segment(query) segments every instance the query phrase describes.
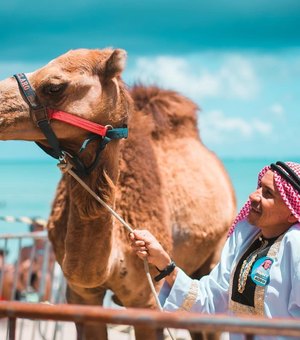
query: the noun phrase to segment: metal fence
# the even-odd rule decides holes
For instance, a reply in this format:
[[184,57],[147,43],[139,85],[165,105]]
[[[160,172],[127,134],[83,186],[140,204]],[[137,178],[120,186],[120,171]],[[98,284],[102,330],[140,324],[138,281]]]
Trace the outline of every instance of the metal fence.
[[[5,300],[15,300],[31,302],[40,302],[47,301],[51,303],[60,303],[65,302],[64,296],[65,294],[65,281],[59,266],[56,262],[54,254],[46,231],[38,232],[7,234],[0,235],[0,247],[1,251],[0,272],[0,299]],[[12,251],[14,252],[13,262],[7,262],[7,254]]]
[[[60,268],[55,259],[50,242],[48,239],[46,230],[39,232],[18,233],[10,234],[0,234],[0,299],[6,306],[15,301],[37,303],[43,303],[56,304],[65,303],[65,294],[66,284]],[[18,324],[17,332],[15,332],[15,339],[24,340],[62,340],[67,338],[63,335],[67,330],[69,334],[71,325],[67,326],[63,323],[58,321],[50,322],[21,319]],[[0,338],[1,340],[9,337],[9,330],[7,319],[2,319],[0,322]]]
[[[77,338],[74,321],[80,324],[82,328],[89,322],[96,322],[108,324],[109,338],[118,340],[123,339],[134,339],[133,326],[143,326],[150,329],[157,328],[171,328],[176,339],[191,339],[187,330],[222,334],[221,338],[226,340],[226,332],[239,333],[245,334],[245,338],[252,339],[254,334],[259,334],[269,336],[290,336],[300,339],[300,325],[299,320],[289,319],[267,319],[261,318],[231,317],[223,315],[210,316],[184,312],[172,313],[164,313],[147,310],[102,308],[100,307],[65,305],[65,292],[66,284],[59,266],[56,261],[45,231],[29,233],[0,235],[0,246],[2,257],[0,263],[0,331],[0,339],[13,340],[70,340]],[[13,250],[15,256],[12,262],[6,261],[8,251]],[[105,305],[110,307],[111,303]]]
[[[30,302],[30,308],[34,308],[33,303],[39,306],[42,304],[52,304],[56,305],[66,303],[65,297],[66,283],[59,265],[55,260],[50,241],[48,239],[46,230],[40,232],[36,232],[5,234],[0,234],[0,303],[3,301],[4,306],[10,306],[17,301],[24,303]],[[39,320],[33,320],[26,318],[21,318],[17,324],[15,331],[15,339],[22,340],[55,340],[76,339],[76,332],[74,324],[56,320],[51,321]],[[126,325],[108,325],[108,332],[111,338],[119,340],[121,339],[128,340],[134,339],[133,327]],[[11,327],[9,327],[8,318],[0,319],[0,340],[8,339]],[[120,310],[122,307],[115,305],[111,298],[112,292],[108,291],[105,297],[104,306]],[[189,339],[189,337],[184,336],[183,339]]]
[[300,339],[300,325],[299,320],[291,319],[269,319],[258,317],[230,317],[226,315],[205,315],[197,313],[178,312],[176,313],[167,313],[145,309],[131,309],[121,310],[107,309],[100,307],[90,306],[33,304],[14,302],[5,303],[0,302],[0,317],[9,317],[9,340],[15,340],[16,318],[27,318],[43,320],[61,320],[69,322],[74,321],[80,324],[83,329],[88,322],[98,322],[104,324],[125,324],[135,326],[142,326],[149,329],[160,329],[166,327],[173,329],[187,329],[196,332],[202,332],[209,333],[222,332],[239,333],[246,334],[247,339],[252,339],[254,334],[279,337],[280,336],[290,336]]

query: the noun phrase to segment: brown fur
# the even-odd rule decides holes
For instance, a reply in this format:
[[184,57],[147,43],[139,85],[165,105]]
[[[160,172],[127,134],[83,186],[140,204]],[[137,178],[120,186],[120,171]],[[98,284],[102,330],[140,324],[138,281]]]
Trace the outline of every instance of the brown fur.
[[[99,165],[84,181],[135,228],[145,228],[151,230],[173,257],[176,263],[191,275],[202,275],[207,273],[217,261],[220,248],[234,215],[235,201],[231,183],[220,161],[201,143],[197,128],[197,107],[193,102],[175,92],[152,87],[134,86],[129,94],[120,77],[125,59],[124,50],[74,50],[62,56],[28,76],[40,99],[45,105],[63,110],[96,122],[120,127],[127,122],[129,126],[129,139],[111,142],[103,152]],[[157,308],[144,273],[143,264],[130,249],[127,232],[118,222],[68,174],[64,174],[59,184],[48,225],[49,233],[57,258],[68,282],[68,292],[67,297],[69,302],[96,305],[102,304],[105,291],[111,289],[124,306]],[[47,144],[39,129],[33,125],[26,105],[14,80],[8,79],[0,82],[0,94],[3,99],[0,103],[0,140],[14,139],[33,140]],[[65,149],[76,152],[87,135],[87,131],[58,122],[52,122],[52,127]],[[92,325],[85,330],[86,339],[104,339],[107,331],[102,326]],[[83,155],[83,160],[87,165],[92,161],[96,145],[92,143]],[[51,84],[66,84],[63,93],[48,94]],[[136,329],[136,337],[144,340],[153,338],[154,334],[144,334],[143,329]],[[157,275],[156,269],[151,267],[151,275]]]

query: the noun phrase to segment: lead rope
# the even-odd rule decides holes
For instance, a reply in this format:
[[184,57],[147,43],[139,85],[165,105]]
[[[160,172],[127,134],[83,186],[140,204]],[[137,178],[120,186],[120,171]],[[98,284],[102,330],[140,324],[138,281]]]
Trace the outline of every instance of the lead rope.
[[[77,174],[72,171],[72,165],[65,160],[66,159],[61,159],[61,163],[57,165],[63,173],[68,173],[87,191],[105,208],[131,233],[134,233],[134,229],[115,211],[104,201],[88,186],[82,180]],[[162,307],[157,294],[150,274],[148,261],[145,258],[143,261],[147,279],[151,289],[152,293],[153,294],[157,305],[160,311],[164,311]],[[172,340],[176,339],[172,334],[169,328],[167,328],[168,333]]]

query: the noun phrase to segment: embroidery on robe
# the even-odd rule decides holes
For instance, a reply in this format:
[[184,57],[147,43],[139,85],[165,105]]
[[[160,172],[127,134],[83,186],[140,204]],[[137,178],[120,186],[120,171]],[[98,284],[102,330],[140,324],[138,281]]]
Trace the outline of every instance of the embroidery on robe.
[[195,280],[193,280],[190,287],[189,291],[181,306],[179,307],[178,311],[190,311],[196,300],[198,295],[198,282]]
[[[232,294],[233,282],[234,274],[237,268],[235,268],[231,276],[229,289],[230,293],[229,300],[229,309],[235,313],[244,314],[250,314],[264,316],[264,299],[265,289],[268,284],[260,285],[256,284],[254,296],[254,307],[243,304],[232,300]],[[274,243],[270,248],[267,254],[263,259],[271,259],[273,264],[277,256],[282,238],[284,237],[284,233],[283,235],[279,236]]]

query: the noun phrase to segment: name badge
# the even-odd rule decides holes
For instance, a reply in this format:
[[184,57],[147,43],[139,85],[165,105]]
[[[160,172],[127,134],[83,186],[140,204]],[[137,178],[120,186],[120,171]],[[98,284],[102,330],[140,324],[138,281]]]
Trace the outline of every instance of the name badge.
[[269,284],[270,278],[270,270],[272,265],[274,261],[272,258],[268,257],[263,257],[259,259],[254,263],[251,273],[251,278],[254,283],[259,286],[265,286]]

